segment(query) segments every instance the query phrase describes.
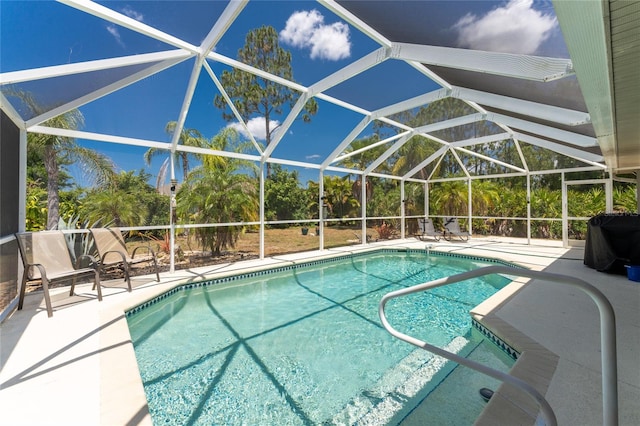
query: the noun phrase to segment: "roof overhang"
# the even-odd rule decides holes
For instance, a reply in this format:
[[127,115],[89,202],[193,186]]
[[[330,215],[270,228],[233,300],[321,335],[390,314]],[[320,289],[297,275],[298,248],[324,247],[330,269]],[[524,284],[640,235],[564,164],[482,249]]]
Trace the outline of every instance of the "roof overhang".
[[554,0],[553,4],[562,30],[602,153],[609,168],[616,172],[632,170],[640,170],[640,2],[611,0],[580,2]]

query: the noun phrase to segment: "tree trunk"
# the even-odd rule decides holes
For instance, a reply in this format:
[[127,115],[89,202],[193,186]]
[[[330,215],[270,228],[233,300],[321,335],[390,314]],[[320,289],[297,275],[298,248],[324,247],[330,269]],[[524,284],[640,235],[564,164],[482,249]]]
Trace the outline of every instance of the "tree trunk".
[[[264,116],[265,116],[265,132],[266,130],[265,137],[265,148],[266,148],[270,145],[271,141],[270,117],[270,116],[267,104],[266,106],[264,104],[266,112]],[[271,165],[268,161],[266,164],[266,178],[270,178],[271,174]]]
[[59,201],[58,182],[59,174],[56,151],[52,145],[45,145],[44,161],[45,169],[47,173],[47,230],[57,229],[60,214],[59,209]]
[[183,176],[183,182],[186,181],[188,175],[189,169],[188,157],[186,156],[188,155],[186,152],[181,154],[182,156]]
[[[358,175],[355,182],[352,185],[352,193],[355,199],[360,203],[362,203],[361,194],[362,176]],[[366,195],[367,201],[371,200],[373,194],[372,185],[369,180],[365,180],[366,184]]]

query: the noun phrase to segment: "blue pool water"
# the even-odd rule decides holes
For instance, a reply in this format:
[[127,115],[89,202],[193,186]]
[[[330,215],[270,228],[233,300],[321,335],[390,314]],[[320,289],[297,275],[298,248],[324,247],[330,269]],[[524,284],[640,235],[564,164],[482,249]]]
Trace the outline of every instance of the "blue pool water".
[[[409,386],[425,388],[423,377],[433,373],[435,380],[441,380],[438,363],[426,352],[391,337],[380,325],[377,311],[380,298],[389,291],[488,265],[481,261],[416,252],[399,251],[355,256],[339,260],[241,279],[236,281],[180,290],[157,302],[128,313],[127,318],[151,414],[154,424],[224,424],[277,425],[294,424],[348,424],[367,418],[374,423],[398,423],[398,413],[376,412],[373,408],[390,406],[394,395]],[[490,275],[481,280],[471,280],[392,301],[387,306],[388,318],[399,330],[427,341],[459,352],[470,351],[479,344],[469,337],[471,326],[469,310],[507,284],[509,279]],[[416,405],[424,393],[411,391]],[[405,415],[413,407],[406,406]]]

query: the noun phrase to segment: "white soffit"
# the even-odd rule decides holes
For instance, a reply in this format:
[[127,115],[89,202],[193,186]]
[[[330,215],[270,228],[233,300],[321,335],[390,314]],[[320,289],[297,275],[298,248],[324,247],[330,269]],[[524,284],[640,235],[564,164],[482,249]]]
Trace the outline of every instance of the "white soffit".
[[554,0],[553,2],[568,50],[574,62],[577,77],[590,114],[595,132],[607,165],[614,170],[625,169],[640,169],[640,1],[620,1],[612,0],[577,2]]

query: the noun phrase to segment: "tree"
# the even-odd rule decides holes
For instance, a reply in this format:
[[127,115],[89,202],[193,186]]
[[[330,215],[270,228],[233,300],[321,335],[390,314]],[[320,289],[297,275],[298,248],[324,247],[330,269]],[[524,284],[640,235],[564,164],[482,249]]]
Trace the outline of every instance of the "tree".
[[352,185],[347,177],[341,178],[337,176],[324,176],[324,196],[326,197],[324,201],[328,208],[328,213],[337,218],[345,218],[359,216],[357,209],[360,205],[353,195]]
[[[446,98],[431,103],[425,107],[421,107],[417,111],[409,110],[393,115],[393,119],[415,128],[428,124],[439,122],[476,113],[478,112],[459,98]],[[412,169],[439,149],[442,144],[421,136],[414,136],[395,153],[388,161],[395,161],[392,171],[393,174],[403,174]],[[503,131],[495,125],[485,120],[448,128],[432,132],[433,136],[437,137],[446,141],[458,141],[497,133]],[[458,163],[448,154],[440,164],[438,177],[451,177],[464,175]],[[433,170],[434,164],[429,164],[416,173],[418,178],[426,179]],[[477,168],[480,163],[476,157],[471,157],[470,166]],[[480,150],[477,146],[472,149],[481,152],[485,150],[484,145]],[[383,128],[389,125],[382,123],[376,128]],[[508,150],[506,154],[512,154]]]
[[[494,213],[495,206],[499,203],[506,192],[510,192],[510,190],[492,180],[482,179],[471,181],[472,195],[472,210],[473,216],[490,216]],[[493,219],[473,219],[473,233],[485,233],[493,228],[499,230],[502,234],[504,229],[513,228],[510,224],[512,220],[504,219],[497,220]],[[503,213],[499,213],[504,216],[510,216]]]
[[504,188],[499,187],[495,182],[485,179],[475,180],[471,181],[472,189],[472,198],[473,214],[477,216],[487,216],[499,199],[501,194],[504,190]]
[[134,226],[142,223],[143,219],[146,215],[146,209],[141,210],[142,206],[138,203],[137,195],[130,193],[111,187],[106,190],[99,190],[91,193],[85,201],[85,214],[89,223],[99,223],[103,226]]
[[[204,143],[202,134],[196,129],[183,128],[180,134],[179,140],[179,144],[186,146],[201,147]],[[189,171],[189,159],[190,153],[182,151],[176,151],[175,156],[182,165],[183,177],[183,182],[186,178]],[[153,158],[166,153],[168,151],[155,148],[149,148],[144,155],[145,164],[150,165]],[[160,190],[165,180],[169,159],[167,158],[162,165],[156,181],[156,189]],[[169,135],[173,135],[178,122],[172,121],[166,124],[165,130]]]
[[[27,146],[27,190],[26,219],[26,230],[31,231],[47,230],[48,201],[47,192],[47,183],[48,177],[43,157],[44,153],[42,149],[37,149],[35,143]],[[67,221],[77,216],[82,208],[82,203],[81,199],[85,192],[83,188],[74,184],[73,179],[64,168],[73,163],[66,158],[59,155],[57,160],[59,169],[58,178],[59,219],[57,225],[59,229],[63,221]]]
[[613,192],[614,208],[615,211],[628,213],[637,212],[637,192],[633,186],[624,186],[622,187],[615,187]]
[[[370,217],[396,216],[400,214],[401,197],[400,196],[400,187],[397,181],[389,179],[371,178],[374,189],[371,201],[367,206],[367,216]],[[390,219],[385,222],[392,223],[394,227],[398,225],[397,221],[394,219]]]
[[[81,164],[86,173],[95,177],[98,184],[110,181],[114,174],[112,161],[107,157],[93,150],[78,145],[73,138],[42,134],[30,133],[28,137],[28,143],[32,148],[41,152],[47,174],[47,229],[56,229],[60,216],[59,180],[60,176],[60,158]],[[45,126],[74,130],[80,127],[83,122],[82,114],[78,110],[74,110],[44,122]]]
[[307,219],[308,214],[306,198],[304,189],[299,185],[298,174],[296,171],[289,172],[283,169],[279,164],[273,166],[271,175],[265,180],[265,218],[268,220],[286,220]]
[[[517,236],[524,237],[527,235],[527,224],[526,220],[512,220],[507,218],[527,218],[527,196],[526,185],[523,178],[518,177],[507,180],[501,179],[498,184],[499,195],[490,206],[486,216],[494,216],[500,219],[491,219],[487,221],[479,220],[483,224],[478,224],[478,219],[474,220],[474,231],[482,232],[484,230],[491,233],[491,235]],[[518,182],[522,185],[509,184],[509,182]]]
[[[400,148],[394,157],[396,161],[391,170],[392,174],[397,175],[404,175],[414,168],[439,149],[442,145],[419,135],[414,136]],[[416,173],[417,177],[423,179],[427,179],[429,174],[429,168],[424,167]]]
[[[106,156],[95,151],[78,145],[74,138],[36,133],[29,133],[27,139],[28,159],[41,159],[46,173],[47,197],[47,229],[55,229],[58,225],[60,214],[60,203],[59,192],[61,180],[61,169],[65,164],[79,163],[88,178],[93,178],[94,183],[100,184],[110,181],[114,175],[114,167],[112,161]],[[84,124],[84,118],[80,111],[72,110],[43,122],[43,126],[71,130],[76,130]],[[9,95],[18,97],[33,117],[40,116],[49,109],[38,104],[31,94],[23,91],[9,91]],[[62,180],[69,175],[62,174]],[[28,167],[32,167],[33,163],[28,163]]]
[[[355,198],[352,192],[352,186],[347,177],[331,176],[325,175],[323,179],[323,186],[324,190],[322,204],[327,209],[323,211],[327,218],[347,218],[360,216],[359,211],[360,204]],[[308,208],[311,216],[314,218],[319,218],[319,184],[314,181],[307,181],[307,190],[305,190]]]
[[[353,155],[339,162],[339,164],[348,168],[353,169],[363,170],[385,152],[388,147],[382,146],[378,146]],[[364,138],[354,140],[344,152],[349,153],[357,151],[377,142],[380,140],[380,135],[376,132],[374,135]],[[352,193],[356,200],[361,204],[362,186],[362,174],[357,174],[355,180],[352,185]],[[369,201],[373,194],[373,188],[370,180],[366,180],[366,197]]]
[[167,196],[160,195],[148,182],[150,175],[141,170],[137,174],[133,171],[123,172],[118,174],[111,185],[89,191],[83,200],[82,216],[88,223],[100,223],[104,226],[111,223],[115,226],[132,226],[163,225],[167,223],[169,215],[169,200]]
[[444,181],[432,186],[429,197],[430,203],[430,211],[439,214],[443,214],[449,216],[458,216],[467,214],[467,202],[468,198],[467,187],[464,181]]
[[[188,223],[209,224],[258,221],[258,205],[257,186],[254,180],[239,171],[248,166],[246,162],[238,159],[205,155],[202,159],[202,165],[192,170],[177,194],[177,211],[180,218]],[[243,228],[242,226],[226,226],[224,227],[197,227],[193,231],[203,247],[209,248],[214,256],[219,256],[225,248],[234,246]],[[207,142],[209,148],[217,150],[230,149],[238,153],[245,145],[239,142],[238,135],[235,130],[227,128]]]
[[[531,191],[531,216],[537,218],[551,218],[556,219],[562,217],[562,198],[561,191],[549,189],[548,186]],[[537,227],[536,234],[544,238],[551,238],[553,235],[553,221],[541,221]]]
[[27,177],[27,193],[25,210],[26,216],[26,231],[38,231],[46,229],[47,213],[47,193],[45,188],[38,182]]
[[[282,114],[285,106],[291,107],[297,99],[297,94],[291,89],[265,78],[235,68],[231,71],[224,71],[221,76],[221,81],[233,103],[245,123],[256,116],[264,118],[266,147],[270,145],[273,133],[277,127],[272,128],[270,123],[273,119]],[[245,44],[238,52],[238,60],[244,63],[288,80],[293,81],[290,52],[279,46],[277,30],[270,26],[263,26],[249,32],[246,37]],[[234,121],[235,117],[231,111],[223,95],[217,95],[214,99],[214,105],[223,111],[223,118],[228,121]],[[310,121],[310,116],[316,114],[318,106],[314,99],[310,99],[305,105],[302,119],[306,122]],[[270,164],[267,164],[267,175],[270,175]]]

